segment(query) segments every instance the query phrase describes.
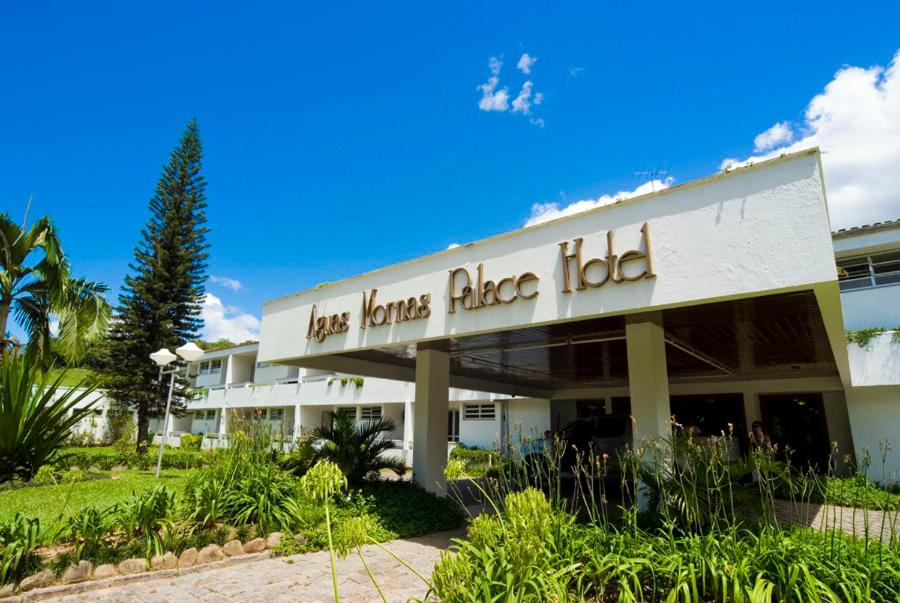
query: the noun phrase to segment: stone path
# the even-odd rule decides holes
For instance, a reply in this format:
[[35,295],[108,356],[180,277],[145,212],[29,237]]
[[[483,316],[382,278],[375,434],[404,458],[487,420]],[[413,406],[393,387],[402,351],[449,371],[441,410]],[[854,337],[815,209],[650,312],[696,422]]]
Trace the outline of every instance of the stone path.
[[884,543],[900,542],[900,512],[886,512],[812,503],[793,503],[783,500],[777,500],[775,510],[776,517],[781,521],[810,526],[820,530],[825,529],[839,529],[848,534],[863,538],[868,534],[870,538],[881,539]]
[[[64,603],[80,603],[88,601],[100,603],[163,602],[259,602],[298,601],[313,603],[334,601],[328,553],[319,552],[287,557],[273,557],[220,567],[210,566],[202,571],[159,577],[148,574],[147,578],[136,582],[91,589],[66,596],[39,599]],[[422,581],[379,547],[368,545],[363,548],[364,557],[390,602],[405,602],[411,598],[424,598],[428,589]],[[449,546],[452,538],[464,536],[464,531],[453,531],[386,543],[387,547],[407,563],[425,576],[429,576],[442,551]],[[354,554],[336,561],[341,603],[360,603],[381,601],[358,556]]]

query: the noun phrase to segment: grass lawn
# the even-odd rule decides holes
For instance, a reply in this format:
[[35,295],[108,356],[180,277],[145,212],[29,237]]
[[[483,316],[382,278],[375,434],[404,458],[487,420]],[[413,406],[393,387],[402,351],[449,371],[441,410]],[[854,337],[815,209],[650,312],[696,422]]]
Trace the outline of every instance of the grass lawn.
[[51,371],[50,379],[55,380],[65,369],[65,374],[61,382],[61,386],[66,387],[73,387],[80,384],[85,379],[89,377],[94,377],[95,373],[91,369],[83,368],[71,368],[67,369],[57,368]]
[[[28,486],[12,490],[0,492],[0,521],[4,521],[14,516],[17,511],[30,517],[39,516],[42,529],[54,528],[60,516],[69,517],[87,507],[106,507],[130,497],[132,491],[142,491],[151,488],[155,482],[155,471],[125,470],[111,473],[109,478],[99,479],[66,484],[46,486]],[[167,469],[162,471],[160,481],[169,488],[180,492],[194,470]]]
[[85,446],[83,447],[69,447],[63,448],[60,452],[63,454],[100,454],[112,456],[118,454],[118,452],[114,446]]

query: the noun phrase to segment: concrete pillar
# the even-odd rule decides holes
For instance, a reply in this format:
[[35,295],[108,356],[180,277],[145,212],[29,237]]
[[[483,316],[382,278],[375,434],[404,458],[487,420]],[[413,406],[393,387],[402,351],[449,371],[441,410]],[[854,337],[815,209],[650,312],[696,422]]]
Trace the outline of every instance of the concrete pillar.
[[404,403],[403,428],[403,438],[404,458],[407,466],[412,466],[413,462],[413,423],[414,419],[413,414],[413,394],[412,385],[407,383]]
[[296,442],[297,438],[299,438],[301,434],[302,423],[301,422],[301,406],[299,403],[294,406],[293,429],[293,442]]
[[[671,413],[664,333],[661,313],[651,313],[628,317],[626,324],[626,334],[628,377],[631,406],[631,413],[634,419],[633,431],[635,447],[640,446],[645,440],[669,436],[671,431],[670,424]],[[638,488],[638,503],[640,508],[646,508],[647,500],[642,488]]]
[[753,421],[762,421],[761,407],[758,393],[753,392],[743,391],[743,398],[746,433],[735,434],[746,442],[749,434],[752,433],[752,427]]
[[415,406],[414,425],[413,476],[415,481],[431,492],[441,495],[446,494],[446,483],[443,473],[447,460],[447,419],[449,408],[449,354],[446,352],[418,347],[416,359],[415,386]]

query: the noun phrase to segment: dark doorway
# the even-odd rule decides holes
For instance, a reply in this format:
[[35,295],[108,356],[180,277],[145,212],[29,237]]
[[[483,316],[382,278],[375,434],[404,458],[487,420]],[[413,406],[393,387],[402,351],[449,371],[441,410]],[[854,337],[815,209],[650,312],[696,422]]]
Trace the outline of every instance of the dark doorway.
[[743,395],[739,393],[727,394],[689,395],[670,396],[670,408],[676,422],[687,428],[692,428],[695,435],[702,437],[719,437],[723,435],[732,435],[737,448],[733,454],[745,453],[747,449],[746,435],[748,431],[745,422]]
[[812,467],[820,473],[827,468],[829,449],[827,426],[821,393],[808,393],[806,394],[772,395],[759,396],[764,426],[773,444],[778,446],[780,456],[786,459],[785,450],[790,449],[790,462],[793,467],[803,468]]

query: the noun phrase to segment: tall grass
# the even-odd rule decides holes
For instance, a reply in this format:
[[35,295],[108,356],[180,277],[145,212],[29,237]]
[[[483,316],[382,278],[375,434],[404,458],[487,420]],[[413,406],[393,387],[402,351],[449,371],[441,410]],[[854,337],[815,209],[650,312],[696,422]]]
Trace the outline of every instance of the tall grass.
[[[547,443],[540,458],[517,455],[522,446],[508,446],[514,452],[501,471],[484,480],[465,478],[463,465],[451,460],[446,472],[460,501],[474,494],[491,513],[471,520],[467,539],[457,541],[455,553],[445,553],[432,576],[432,595],[443,601],[784,601],[900,601],[900,542],[895,531],[898,512],[890,507],[847,509],[833,504],[834,461],[825,475],[791,465],[789,452],[772,448],[755,450],[740,463],[730,463],[733,434],[723,433],[717,438],[699,440],[675,428],[675,436],[642,441],[614,458],[578,450],[576,462],[568,467],[563,442]],[[865,454],[857,463],[858,478],[845,488],[870,488],[871,459]],[[855,537],[844,532],[844,527],[850,521],[861,527]],[[890,447],[881,449],[882,469]],[[845,499],[856,500],[853,494],[844,492]]]

